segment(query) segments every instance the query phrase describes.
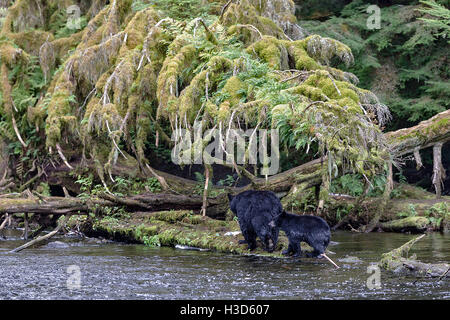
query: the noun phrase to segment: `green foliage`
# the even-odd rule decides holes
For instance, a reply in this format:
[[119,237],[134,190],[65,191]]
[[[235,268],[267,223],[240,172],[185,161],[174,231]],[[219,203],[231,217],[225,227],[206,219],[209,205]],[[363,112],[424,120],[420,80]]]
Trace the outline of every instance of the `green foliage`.
[[426,22],[432,29],[436,30],[434,35],[438,37],[448,38],[450,34],[450,10],[442,5],[432,0],[420,0],[420,4],[421,3],[427,6],[427,7],[423,9],[418,9],[424,13],[432,16],[434,18],[421,18],[421,20]]
[[80,185],[80,189],[81,193],[76,196],[82,199],[88,199],[99,194],[100,193],[105,191],[103,185],[99,184],[94,184],[94,177],[92,173],[90,173],[86,176],[84,176],[80,174],[73,174],[75,175],[77,179],[75,183]]
[[[345,174],[335,179],[332,179],[330,189],[331,192],[341,194],[345,194],[350,195],[356,197],[362,195],[364,191],[364,178],[359,174]],[[377,197],[383,194],[386,182],[386,177],[383,175],[376,175],[370,180],[371,184],[368,191],[367,196],[372,197]]]
[[141,238],[143,239],[143,243],[147,246],[152,247],[157,247],[161,246],[160,239],[159,240],[159,235],[156,235],[150,236],[145,235]]
[[68,37],[77,32],[78,32],[86,27],[88,22],[86,16],[81,16],[77,21],[73,21],[73,24],[78,24],[80,28],[79,29],[73,28],[69,28],[67,25],[67,19],[68,21],[67,13],[65,9],[61,9],[56,11],[52,16],[49,26],[49,30],[54,33],[56,39]]
[[[110,191],[112,192],[117,196],[131,195],[138,194],[146,191],[154,193],[160,192],[162,188],[157,178],[151,177],[144,180],[138,179],[129,179],[118,176],[110,187]],[[95,184],[93,173],[86,175],[73,173],[76,179],[75,183],[79,185],[81,193],[77,196],[84,199],[94,197],[100,193],[107,191],[102,184]]]
[[401,218],[417,216],[416,205],[410,203],[409,205],[408,203],[408,210],[397,213],[397,216]]
[[217,183],[217,185],[222,186],[228,186],[232,187],[235,182],[235,181],[232,175],[226,175],[228,176],[224,179],[219,180]]
[[289,210],[293,212],[315,212],[317,207],[316,206],[316,201],[315,194],[313,189],[309,189],[304,193],[300,199],[294,199],[288,203],[285,204],[286,210]]
[[424,216],[426,216],[435,227],[439,227],[444,219],[450,219],[450,207],[449,203],[445,202],[441,202],[435,204],[424,212]]
[[140,0],[138,1],[134,1],[133,5],[135,10],[140,8],[144,8],[153,4],[156,8],[163,11],[167,15],[172,18],[179,20],[187,20],[199,17],[205,18],[208,17],[209,13],[218,7],[218,3],[208,1],[190,0],[154,0],[150,1]]
[[353,196],[358,196],[362,194],[364,190],[364,184],[362,180],[360,175],[356,174],[345,174],[331,181],[330,190],[332,193],[347,194]]
[[[33,70],[27,64],[7,63],[14,99],[20,112],[20,125],[41,129],[46,140],[39,148],[55,148],[59,142],[63,149],[78,146],[77,152],[96,163],[97,174],[106,189],[104,176],[118,180],[107,187],[118,196],[144,189],[156,191],[160,188],[156,180],[142,181],[113,177],[111,168],[127,154],[146,164],[148,154],[168,160],[168,150],[153,147],[157,129],[163,145],[174,130],[192,127],[195,118],[201,120],[204,129],[220,128],[222,133],[232,128],[281,128],[283,146],[286,152],[326,154],[335,168],[339,160],[345,160],[348,167],[365,176],[373,177],[382,166],[387,154],[378,119],[372,113],[388,115],[388,111],[371,92],[356,87],[354,75],[335,68],[354,62],[350,47],[333,39],[315,35],[291,42],[281,30],[292,16],[290,3],[277,4],[263,12],[263,1],[230,1],[228,11],[219,19],[220,7],[225,3],[216,1],[176,0],[109,1],[103,8],[86,5],[87,12],[96,12],[87,26],[77,36],[51,41],[43,30],[31,30],[41,38],[32,43],[47,52],[39,56],[49,81],[44,81],[36,59],[31,63]],[[53,12],[60,6],[52,5],[50,21],[36,21],[57,38],[69,35],[64,25],[64,12]],[[77,177],[84,196],[93,196],[102,189],[90,177]],[[22,5],[15,16],[37,18],[23,9],[35,3],[19,0]],[[11,43],[24,35],[12,30],[2,33]],[[15,51],[8,46],[2,49],[7,53],[30,52],[23,44],[22,51]],[[202,193],[204,179],[199,179],[197,193]],[[211,197],[224,190],[208,188]],[[11,126],[0,126],[6,134],[11,134]],[[435,85],[431,91],[436,95],[443,86]],[[34,135],[25,128],[24,134],[28,139]],[[60,64],[55,74],[49,71],[54,68],[53,64]],[[29,159],[31,155],[19,153],[22,158]],[[291,76],[300,71],[300,78]],[[13,145],[15,151],[20,152],[18,145]],[[73,49],[68,57],[66,51]]]
[[[381,8],[381,30],[369,30],[366,25],[368,15],[366,11],[369,1],[357,0],[349,4],[325,21],[302,21],[300,25],[311,32],[336,39],[348,45],[352,50],[356,63],[348,69],[342,65],[338,66],[343,69],[354,73],[360,80],[359,85],[363,88],[369,89],[377,93],[383,103],[389,106],[394,120],[387,126],[387,130],[393,130],[414,125],[450,107],[450,94],[448,81],[450,77],[448,40],[443,38],[448,37],[448,14],[449,10],[433,1],[421,1],[425,6],[418,6],[413,3],[406,3],[402,6],[396,5],[385,6]],[[433,19],[424,18],[425,13],[433,16]]]
[[36,187],[36,191],[40,194],[44,196],[51,196],[50,188],[48,183],[44,182],[42,182]]
[[151,177],[153,178],[148,178],[146,182],[144,183],[144,187],[146,187],[150,190],[149,191],[154,193],[156,192],[160,192],[162,189],[161,185],[157,178]]
[[122,220],[128,219],[132,216],[127,212],[126,212],[124,208],[120,207],[102,207],[97,209],[102,213],[102,220],[106,219],[112,222],[116,223]]
[[153,193],[161,192],[162,188],[159,182],[156,177],[147,178],[146,180],[134,179],[128,179],[121,177],[116,177],[115,182],[112,187],[112,192],[119,196],[126,195],[134,194],[138,194],[143,192],[147,190]]
[[153,5],[153,1],[143,0],[133,0],[131,8],[132,8],[133,12],[137,12],[145,9],[152,6]]

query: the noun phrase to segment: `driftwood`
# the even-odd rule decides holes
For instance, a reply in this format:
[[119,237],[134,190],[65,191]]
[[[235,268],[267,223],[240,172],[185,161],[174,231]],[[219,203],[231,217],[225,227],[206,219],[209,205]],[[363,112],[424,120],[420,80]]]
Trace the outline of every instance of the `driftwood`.
[[0,237],[5,238],[5,236],[3,234],[3,229],[4,229],[6,225],[9,220],[9,216],[10,215],[6,214],[4,220],[0,226]]
[[414,244],[427,235],[424,234],[409,241],[400,247],[382,255],[382,259],[379,261],[378,266],[386,270],[401,274],[407,274],[416,276],[431,277],[438,277],[441,279],[448,276],[448,272],[450,265],[446,263],[434,264],[424,263],[416,260],[415,255],[408,257],[409,251]]
[[67,222],[70,216],[71,215],[66,215],[64,218],[63,222],[62,222],[51,232],[43,236],[37,238],[29,242],[28,242],[21,246],[10,251],[10,253],[15,253],[23,250],[29,247],[45,240],[49,239],[58,233],[61,229]]

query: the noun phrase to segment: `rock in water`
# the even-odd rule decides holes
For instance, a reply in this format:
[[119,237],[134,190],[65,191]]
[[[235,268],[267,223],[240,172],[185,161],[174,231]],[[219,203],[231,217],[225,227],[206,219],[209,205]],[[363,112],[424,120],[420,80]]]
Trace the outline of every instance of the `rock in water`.
[[59,249],[68,248],[69,246],[69,245],[63,242],[59,241],[56,241],[48,243],[45,247],[48,248],[55,248]]
[[347,256],[344,258],[338,259],[339,262],[350,263],[358,263],[363,261],[357,257],[353,256]]
[[184,245],[180,245],[178,244],[174,246],[176,247],[174,248],[184,250],[202,251],[209,251],[209,249],[207,249],[201,248],[188,246]]

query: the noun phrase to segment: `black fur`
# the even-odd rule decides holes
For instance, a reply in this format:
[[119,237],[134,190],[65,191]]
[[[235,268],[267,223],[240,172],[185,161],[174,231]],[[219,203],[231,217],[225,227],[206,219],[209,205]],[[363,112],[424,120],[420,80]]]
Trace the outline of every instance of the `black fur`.
[[280,216],[283,211],[280,201],[274,193],[269,191],[259,191],[249,190],[241,193],[235,196],[228,194],[231,210],[238,218],[240,227],[245,240],[239,243],[247,243],[250,250],[256,249],[256,238],[259,237],[264,244],[267,251],[272,252],[274,249],[278,240],[279,228],[276,226],[275,219]]
[[295,257],[301,256],[301,249],[300,242],[302,241],[308,243],[314,250],[311,256],[316,257],[324,253],[330,241],[331,234],[330,229],[326,221],[320,217],[309,215],[299,215],[288,213],[284,211],[277,219],[277,224],[286,234],[289,240],[289,244],[288,249],[282,252],[284,255],[292,255]]

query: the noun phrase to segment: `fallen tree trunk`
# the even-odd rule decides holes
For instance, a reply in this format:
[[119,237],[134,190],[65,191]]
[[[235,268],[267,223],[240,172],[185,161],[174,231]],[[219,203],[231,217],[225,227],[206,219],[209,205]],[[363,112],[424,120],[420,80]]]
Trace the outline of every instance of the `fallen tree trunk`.
[[381,223],[378,225],[383,231],[392,232],[402,232],[421,233],[427,230],[430,226],[430,222],[428,218],[421,216],[413,216],[411,217],[403,218]]
[[[2,198],[0,201],[0,215],[7,213],[11,214],[18,213],[55,214],[60,215],[79,212],[77,211],[86,212],[89,208],[88,201],[76,198],[54,197],[42,197],[42,199],[34,198]],[[91,203],[96,203],[100,205],[113,205],[113,203],[108,203],[104,201],[93,201]]]
[[[415,255],[408,257],[409,251],[414,244],[425,236],[424,234],[409,241],[400,247],[382,255],[382,259],[379,261],[378,266],[386,270],[401,274],[407,274],[416,276],[431,277],[437,277],[441,278],[449,276],[448,272],[450,265],[446,263],[434,264],[424,263],[416,260]],[[406,257],[402,256],[406,255]]]
[[[191,196],[175,194],[148,193],[127,197],[118,197],[111,194],[104,193],[100,195],[100,197],[110,203],[117,205],[122,205],[131,211],[153,211],[176,210],[186,210],[201,211],[203,204],[203,196]],[[220,197],[216,198],[208,198],[208,205],[207,216],[214,218],[219,218],[225,216],[222,214],[228,210],[226,198],[224,194]]]
[[[203,203],[203,198],[200,196],[191,196],[161,193],[147,193],[134,196],[120,197],[105,193],[100,195],[101,199],[90,199],[86,200],[78,198],[64,197],[20,198],[2,198],[0,201],[0,215],[18,213],[34,213],[44,215],[50,215],[81,214],[91,211],[95,206],[104,207],[124,206],[129,212],[140,211],[159,211],[177,209],[200,211]],[[226,212],[228,203],[224,200],[225,194],[220,199],[212,198],[208,198],[208,216],[217,218],[223,216],[222,213]]]
[[386,133],[385,136],[390,145],[391,145],[393,154],[397,156],[401,156],[407,154],[416,152],[421,149],[427,148],[432,146],[439,142],[444,143],[450,141],[450,109],[438,114],[427,120],[421,122],[417,125],[412,127],[406,128],[391,132]]

